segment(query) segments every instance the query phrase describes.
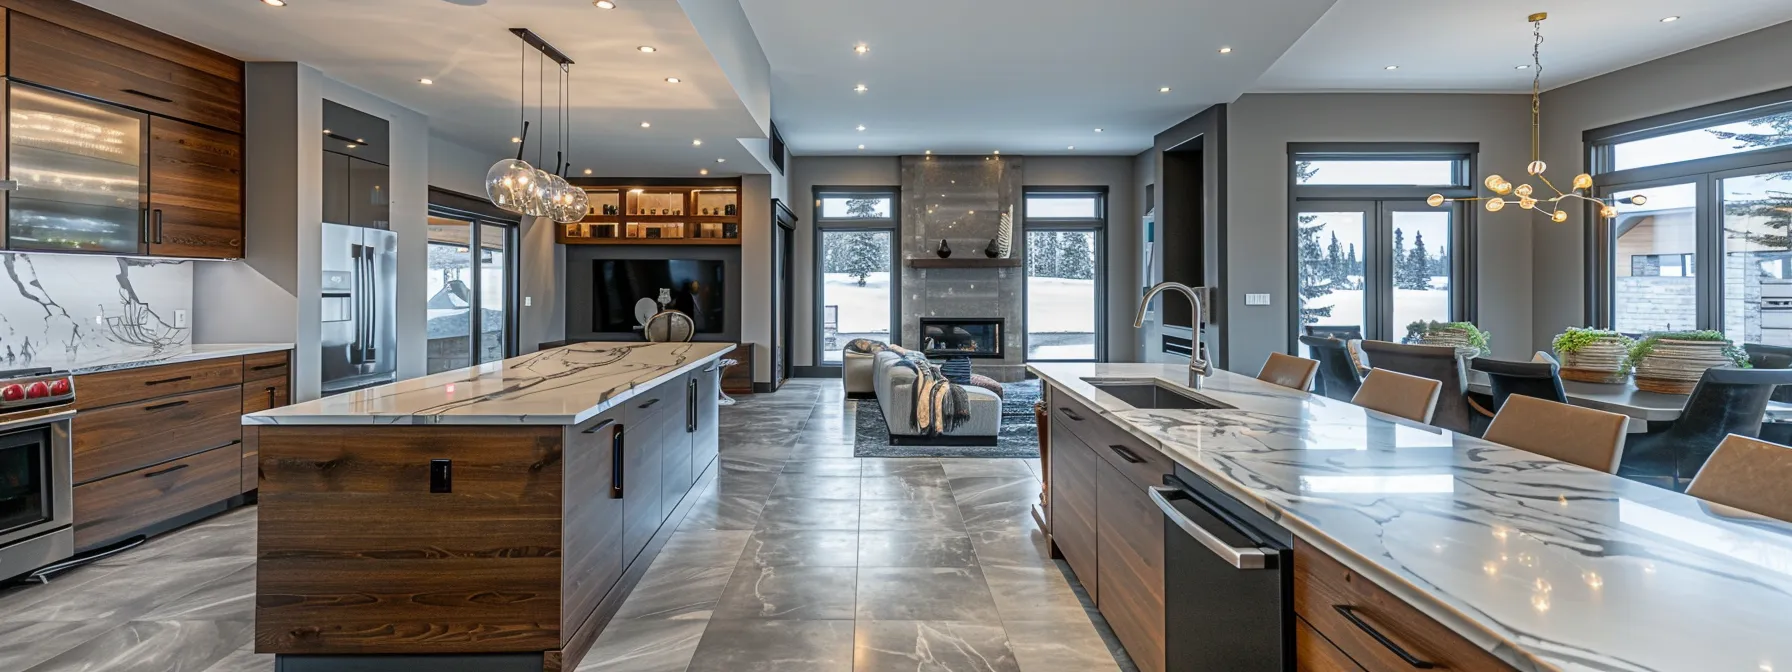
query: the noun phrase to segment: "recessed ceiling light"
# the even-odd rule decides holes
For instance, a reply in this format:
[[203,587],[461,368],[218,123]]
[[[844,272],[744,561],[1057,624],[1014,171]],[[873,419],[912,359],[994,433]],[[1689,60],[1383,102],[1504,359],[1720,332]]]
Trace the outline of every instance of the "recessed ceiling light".
[[1682,17],[1676,16],[1668,16],[1661,19],[1660,22],[1665,23],[1669,23],[1677,21]]
[[1533,67],[1529,64],[1522,64],[1515,66],[1515,70],[1527,70]]
[[330,134],[332,130],[328,129],[323,129],[322,133],[326,134]]
[[1075,150],[1075,146],[1073,145],[1067,147],[1067,150]]
[[595,7],[608,10],[616,8],[616,4],[610,0],[595,0],[593,3]]
[[869,53],[869,46],[863,43],[859,43],[854,47],[853,51],[857,54],[863,55]]
[[1388,70],[1391,71],[1399,69],[1399,65],[1389,65],[1384,67],[1384,70]]
[[700,175],[707,175],[709,174],[709,170],[707,169],[700,169],[699,172]]
[[424,85],[433,85],[433,80],[429,78],[419,78],[419,84]]
[[679,83],[683,80],[677,77],[669,77],[664,80],[668,83]]
[[703,143],[701,139],[693,139],[692,144],[694,146],[701,146]]
[[726,159],[724,158],[717,158],[716,161],[718,163],[725,163]]
[[865,145],[861,144],[857,146],[857,149],[861,150],[865,149]]
[[354,142],[365,144],[366,140],[357,138]]
[[583,170],[583,174],[588,175],[589,175],[593,174],[593,170],[588,168]]
[[858,84],[852,89],[856,92],[861,93],[868,91],[868,87],[864,84]]
[[638,51],[645,53],[653,53],[657,51],[656,47],[644,45],[637,47]]
[[858,131],[862,131],[866,130],[866,128],[863,124],[856,126],[856,130]]
[[1218,53],[1223,54],[1229,54],[1233,51],[1231,47],[1222,47],[1218,49]]
[[522,142],[521,137],[513,136],[510,141],[514,144],[518,144]]
[[649,128],[651,127],[651,123],[649,122],[643,121],[640,125],[641,128]]
[[1171,91],[1171,87],[1166,86],[1164,87],[1160,87],[1159,92],[1162,93],[1167,93]]
[[1097,128],[1093,129],[1095,133],[1102,133],[1104,129],[1102,128]]
[[350,143],[346,145],[346,148],[351,149],[357,148],[359,146],[353,143]]
[[262,0],[263,4],[274,7],[283,7],[287,5],[287,2],[284,0]]

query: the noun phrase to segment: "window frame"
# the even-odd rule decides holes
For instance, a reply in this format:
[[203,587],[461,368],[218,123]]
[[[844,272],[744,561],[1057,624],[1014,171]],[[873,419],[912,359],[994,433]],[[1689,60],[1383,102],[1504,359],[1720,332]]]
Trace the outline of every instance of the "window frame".
[[[1473,198],[1478,177],[1479,143],[1289,143],[1287,147],[1287,299],[1284,313],[1287,320],[1286,353],[1299,354],[1298,336],[1303,332],[1299,314],[1299,217],[1305,206],[1330,203],[1365,213],[1364,251],[1365,287],[1363,329],[1365,337],[1399,341],[1403,325],[1392,324],[1394,311],[1393,285],[1390,281],[1373,288],[1366,281],[1392,272],[1387,250],[1380,249],[1389,238],[1393,211],[1420,211],[1428,195],[1439,193],[1450,198]],[[1455,161],[1455,185],[1305,185],[1298,183],[1298,164],[1309,160],[1433,160],[1446,159]],[[1474,322],[1478,315],[1478,210],[1458,201],[1436,210],[1452,212],[1450,238],[1450,320]],[[1385,334],[1381,327],[1383,323],[1390,324]]]
[[[1617,144],[1713,127],[1774,114],[1792,113],[1792,88],[1786,88],[1584,131],[1584,162],[1595,183],[1591,194],[1601,197],[1634,189],[1691,183],[1696,190],[1694,223],[1697,246],[1695,263],[1707,272],[1696,271],[1696,329],[1724,330],[1723,298],[1725,275],[1721,182],[1727,178],[1792,170],[1792,145],[1621,170],[1611,170]],[[1592,225],[1585,227],[1584,322],[1599,328],[1611,329],[1616,322],[1616,241],[1612,221],[1599,216],[1592,204],[1585,205],[1583,215]]]
[[[1108,187],[1104,186],[1031,186],[1023,188],[1018,236],[1022,253],[1021,280],[1021,358],[1027,362],[1107,362],[1109,355],[1106,329],[1108,313],[1107,286],[1107,229],[1110,212]],[[1029,276],[1026,265],[1027,234],[1033,231],[1093,232],[1095,245],[1094,283],[1095,305],[1094,329],[1095,355],[1092,359],[1036,359],[1028,356],[1030,330],[1027,323],[1029,293],[1027,288]],[[1095,198],[1097,217],[1090,218],[1033,217],[1028,214],[1028,203],[1034,196],[1067,198],[1091,196]]]
[[[840,368],[845,362],[827,362],[823,351],[825,299],[824,237],[827,231],[888,231],[891,237],[890,252],[890,335],[893,344],[899,343],[901,336],[901,252],[902,244],[900,228],[901,212],[901,188],[897,186],[814,186],[812,190],[812,213],[815,224],[812,228],[812,313],[812,366]],[[890,216],[886,218],[827,218],[822,216],[824,198],[844,198],[888,198],[890,202]]]
[[[470,225],[471,276],[475,281],[470,288],[476,300],[469,312],[469,359],[475,366],[479,364],[479,339],[474,336],[483,332],[483,315],[476,297],[482,296],[483,264],[479,253],[485,224],[499,227],[503,233],[506,290],[504,294],[503,356],[508,359],[521,353],[519,341],[521,296],[520,279],[520,256],[521,224],[519,220],[504,218],[486,210],[494,210],[486,203],[458,193],[430,187],[426,215],[466,222]],[[475,209],[485,205],[485,210]]]

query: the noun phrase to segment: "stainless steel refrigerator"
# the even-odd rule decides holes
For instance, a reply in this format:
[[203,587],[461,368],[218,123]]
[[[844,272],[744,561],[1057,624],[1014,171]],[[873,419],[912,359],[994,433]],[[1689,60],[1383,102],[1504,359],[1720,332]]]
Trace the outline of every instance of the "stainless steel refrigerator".
[[395,381],[396,367],[395,300],[396,274],[396,234],[390,231],[336,224],[323,224],[321,307],[322,394],[326,396]]

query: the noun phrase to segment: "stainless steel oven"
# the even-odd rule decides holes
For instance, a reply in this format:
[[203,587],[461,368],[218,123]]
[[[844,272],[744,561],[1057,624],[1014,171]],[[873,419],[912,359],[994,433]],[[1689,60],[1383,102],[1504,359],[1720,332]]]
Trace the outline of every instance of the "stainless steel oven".
[[71,420],[76,412],[69,410],[0,414],[0,582],[68,558],[73,554],[72,509],[72,465]]

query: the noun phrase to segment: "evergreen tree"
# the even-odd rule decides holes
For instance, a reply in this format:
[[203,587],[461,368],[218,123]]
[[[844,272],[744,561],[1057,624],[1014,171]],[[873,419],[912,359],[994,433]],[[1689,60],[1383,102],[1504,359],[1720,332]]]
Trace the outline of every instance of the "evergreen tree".
[[869,199],[853,198],[846,201],[848,216],[854,218],[873,218],[877,217],[876,209],[880,199]]
[[1058,233],[1034,231],[1027,234],[1027,248],[1026,252],[1029,274],[1036,277],[1058,277],[1060,247],[1057,241]]
[[[1349,243],[1345,261],[1347,275],[1359,277],[1363,275],[1362,263],[1358,258],[1357,251],[1354,243]],[[1357,289],[1357,284],[1355,280],[1347,277],[1344,289]]]
[[1432,266],[1431,276],[1449,276],[1451,273],[1451,259],[1447,248],[1436,257]]
[[865,286],[869,274],[888,270],[888,248],[885,242],[888,234],[880,232],[854,232],[843,234],[838,248],[828,252],[839,257],[839,272],[853,275],[858,286]]
[[1333,293],[1330,276],[1325,266],[1318,234],[1324,224],[1310,224],[1317,219],[1317,215],[1299,215],[1298,220],[1298,291],[1301,302],[1299,316],[1302,324],[1315,324],[1322,318],[1331,317],[1332,307],[1309,307],[1307,302]]
[[1416,232],[1413,246],[1406,259],[1400,262],[1397,269],[1396,286],[1404,289],[1415,290],[1429,290],[1431,285],[1431,261],[1421,232]]
[[[1724,200],[1724,208],[1726,216],[1746,220],[1750,225],[1746,231],[1730,231],[1750,242],[1770,250],[1792,250],[1792,189],[1782,190],[1767,189],[1760,198]],[[1718,138],[1735,141],[1737,149],[1751,149],[1792,145],[1792,112],[1769,116],[1758,122],[1768,127],[1765,131],[1744,133],[1709,130]],[[1764,181],[1792,181],[1792,171],[1763,175]]]
[[1058,249],[1059,277],[1070,279],[1094,279],[1094,264],[1087,234],[1076,232],[1058,232]]
[[1397,289],[1403,286],[1402,268],[1407,258],[1407,254],[1403,229],[1396,228],[1394,235],[1394,245],[1392,259],[1392,267],[1393,283]]
[[1345,263],[1340,244],[1335,232],[1331,232],[1330,241],[1327,249],[1326,264],[1327,274],[1331,283],[1340,286],[1347,285],[1349,281],[1349,270]]

